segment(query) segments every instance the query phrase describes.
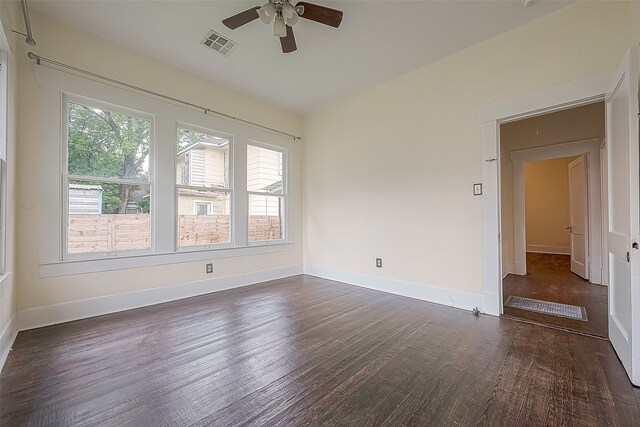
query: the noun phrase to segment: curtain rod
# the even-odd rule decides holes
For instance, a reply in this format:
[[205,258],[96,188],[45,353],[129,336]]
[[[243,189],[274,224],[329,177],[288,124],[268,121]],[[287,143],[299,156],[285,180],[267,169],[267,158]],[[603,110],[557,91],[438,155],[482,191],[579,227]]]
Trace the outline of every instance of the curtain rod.
[[21,0],[21,3],[26,32],[26,37],[25,42],[30,46],[35,46],[36,42],[33,38],[30,22],[27,4],[27,0]]
[[48,63],[99,79],[141,92],[157,97],[188,106],[203,111],[205,115],[211,113],[215,114],[219,116],[240,122],[293,138],[294,140],[301,140],[301,137],[237,117],[215,110],[186,101],[170,96],[146,89],[127,83],[79,68],[43,57],[32,52],[28,52],[28,58],[36,61],[39,66],[43,62]]

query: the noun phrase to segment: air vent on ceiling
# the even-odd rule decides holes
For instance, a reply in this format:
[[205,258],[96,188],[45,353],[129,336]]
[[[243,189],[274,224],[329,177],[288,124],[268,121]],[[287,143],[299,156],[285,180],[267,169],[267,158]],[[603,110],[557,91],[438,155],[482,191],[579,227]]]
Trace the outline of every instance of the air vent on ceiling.
[[237,43],[219,34],[214,31],[210,31],[202,42],[202,44],[226,56],[232,53],[233,50],[237,47]]

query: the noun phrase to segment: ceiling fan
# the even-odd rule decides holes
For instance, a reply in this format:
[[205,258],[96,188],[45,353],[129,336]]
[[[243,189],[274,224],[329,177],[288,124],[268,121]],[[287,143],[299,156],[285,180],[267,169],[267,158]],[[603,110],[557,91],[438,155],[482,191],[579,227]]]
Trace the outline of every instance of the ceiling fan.
[[292,28],[296,23],[299,17],[307,19],[337,28],[341,23],[343,15],[342,11],[337,10],[314,4],[305,2],[298,2],[295,6],[290,3],[290,0],[269,0],[264,6],[257,6],[227,18],[222,21],[224,25],[233,30],[248,23],[260,18],[264,23],[269,24],[274,20],[274,35],[280,38],[281,45],[283,53],[289,53],[297,50],[295,39]]

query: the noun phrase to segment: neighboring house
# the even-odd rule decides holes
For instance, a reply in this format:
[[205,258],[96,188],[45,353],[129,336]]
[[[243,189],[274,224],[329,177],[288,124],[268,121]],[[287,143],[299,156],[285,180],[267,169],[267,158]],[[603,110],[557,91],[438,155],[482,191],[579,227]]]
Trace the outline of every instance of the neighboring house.
[[[212,138],[205,140],[199,141],[178,152],[177,157],[177,184],[205,188],[225,187],[229,181],[228,154],[228,140]],[[224,194],[190,188],[181,188],[178,197],[178,215],[230,215],[230,200]]]
[[[247,151],[247,186],[250,191],[275,194],[282,194],[283,186],[283,179],[282,175],[283,167],[283,157],[281,153],[273,150],[269,150],[254,146],[248,146]],[[256,197],[250,205],[249,215],[261,215],[278,216],[280,212],[279,199],[275,197]]]
[[101,214],[102,210],[103,188],[98,185],[69,184],[69,214]]

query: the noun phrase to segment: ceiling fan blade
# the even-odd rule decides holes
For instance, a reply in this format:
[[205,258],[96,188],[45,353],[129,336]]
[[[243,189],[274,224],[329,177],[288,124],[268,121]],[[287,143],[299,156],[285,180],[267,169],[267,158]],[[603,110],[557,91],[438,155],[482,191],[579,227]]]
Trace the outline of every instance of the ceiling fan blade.
[[233,30],[254,20],[260,18],[257,12],[260,8],[260,5],[232,16],[223,20],[222,23],[229,28]]
[[281,37],[280,40],[283,53],[290,53],[296,51],[297,47],[292,27],[287,25],[286,28],[287,33],[285,37]]
[[303,6],[304,10],[302,14],[299,14],[300,17],[337,28],[339,27],[343,17],[343,12],[341,11],[314,4],[305,2],[298,2],[295,7]]

